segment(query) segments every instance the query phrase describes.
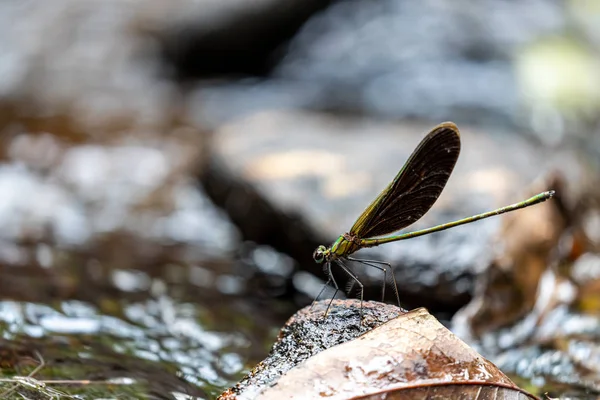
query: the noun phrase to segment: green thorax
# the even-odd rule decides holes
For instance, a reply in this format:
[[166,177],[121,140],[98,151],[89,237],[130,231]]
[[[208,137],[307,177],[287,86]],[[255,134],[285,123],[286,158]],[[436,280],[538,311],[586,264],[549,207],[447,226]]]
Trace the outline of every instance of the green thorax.
[[341,257],[346,257],[362,247],[357,243],[359,240],[347,233],[338,238],[332,245],[330,250],[331,258],[333,259]]

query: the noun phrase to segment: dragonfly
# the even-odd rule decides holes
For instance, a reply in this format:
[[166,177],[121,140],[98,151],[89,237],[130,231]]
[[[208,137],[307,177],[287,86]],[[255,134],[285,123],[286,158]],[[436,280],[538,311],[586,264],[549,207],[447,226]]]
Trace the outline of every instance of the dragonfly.
[[347,261],[357,262],[379,270],[383,273],[382,302],[384,301],[388,272],[392,277],[396,300],[400,307],[400,298],[394,273],[391,263],[378,260],[357,259],[350,255],[362,249],[430,234],[541,203],[551,198],[556,193],[552,190],[540,193],[526,200],[490,211],[425,229],[388,236],[411,225],[420,219],[434,204],[444,188],[454,168],[460,152],[461,145],[458,127],[453,122],[444,122],[432,129],[421,141],[393,180],[361,214],[349,231],[340,236],[330,247],[319,245],[312,255],[316,264],[323,264],[328,279],[313,303],[314,305],[327,287],[332,284],[335,291],[325,312],[326,317],[333,300],[340,289],[332,271],[332,266],[337,265],[350,277],[347,293],[357,284],[360,292],[360,315],[362,321],[362,307],[364,295],[364,286],[357,276],[347,265]]

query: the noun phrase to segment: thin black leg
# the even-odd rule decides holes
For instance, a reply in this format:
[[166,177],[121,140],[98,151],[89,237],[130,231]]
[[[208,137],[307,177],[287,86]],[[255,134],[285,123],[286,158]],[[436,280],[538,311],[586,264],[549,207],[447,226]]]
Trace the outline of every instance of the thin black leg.
[[389,268],[392,276],[394,292],[397,300],[398,306],[401,307],[398,288],[395,277],[394,269],[390,263],[378,260],[359,259],[348,257],[348,260],[358,262],[363,264],[384,271],[384,284],[382,290],[382,303],[384,299],[385,289],[385,285],[387,281],[387,272],[386,268],[383,268],[373,264],[385,265]]
[[356,275],[339,259],[335,259],[336,263],[358,284],[360,288],[360,319],[362,324],[363,318],[363,307],[364,289],[364,285],[360,281]]

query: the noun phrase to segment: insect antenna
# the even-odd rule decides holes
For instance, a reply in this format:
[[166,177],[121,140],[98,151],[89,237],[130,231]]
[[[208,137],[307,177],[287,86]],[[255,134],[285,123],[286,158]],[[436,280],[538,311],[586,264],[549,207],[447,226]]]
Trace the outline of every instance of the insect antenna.
[[[399,307],[401,307],[398,288],[395,277],[394,269],[391,264],[391,263],[378,260],[361,259],[357,259],[352,257],[347,257],[348,260],[360,263],[383,271],[384,275],[384,279],[382,287],[382,302],[384,302],[385,294],[385,286],[387,282],[387,268],[389,268],[392,277],[394,293]],[[378,265],[383,265],[386,267],[381,267]]]

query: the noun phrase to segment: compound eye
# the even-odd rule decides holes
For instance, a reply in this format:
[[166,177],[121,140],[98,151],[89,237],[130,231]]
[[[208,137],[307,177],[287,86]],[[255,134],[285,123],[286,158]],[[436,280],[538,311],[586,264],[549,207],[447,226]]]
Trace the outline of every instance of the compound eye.
[[323,246],[319,246],[314,252],[313,254],[313,258],[316,263],[322,263],[324,260],[324,255]]

